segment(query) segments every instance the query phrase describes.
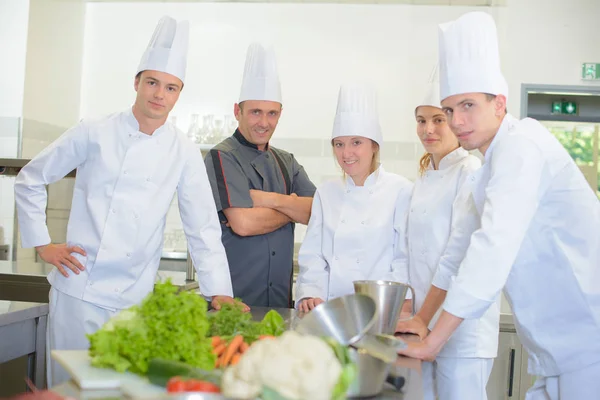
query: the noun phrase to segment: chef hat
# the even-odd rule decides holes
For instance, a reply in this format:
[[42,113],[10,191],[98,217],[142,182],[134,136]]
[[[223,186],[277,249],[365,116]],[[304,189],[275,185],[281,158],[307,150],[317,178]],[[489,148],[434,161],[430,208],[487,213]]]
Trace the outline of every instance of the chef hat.
[[421,106],[429,106],[434,107],[441,108],[440,90],[438,70],[438,65],[436,64],[433,69],[429,79],[429,82],[426,89],[426,93],[424,98],[421,103],[419,103],[415,109],[416,113],[417,108]]
[[344,85],[340,87],[337,108],[332,135],[332,139],[343,136],[360,136],[368,138],[376,142],[381,146],[383,138],[381,128],[379,122],[377,108],[377,95],[375,89],[367,86],[349,85]]
[[266,49],[260,44],[254,43],[249,46],[247,52],[239,102],[240,103],[247,100],[255,100],[270,101],[282,103],[281,88],[277,70],[277,66],[274,51],[271,49]]
[[474,93],[487,93],[495,95],[503,94],[508,98],[508,87],[505,79],[501,71],[496,26],[494,20],[489,14],[482,12],[470,12],[451,22],[439,25],[439,32],[440,96],[441,100],[457,94]]
[[154,70],[170,74],[178,78],[184,83],[185,80],[189,34],[189,25],[188,21],[182,21],[178,23],[176,20],[168,16],[163,16],[158,23],[146,50],[142,57],[136,74],[146,70]]

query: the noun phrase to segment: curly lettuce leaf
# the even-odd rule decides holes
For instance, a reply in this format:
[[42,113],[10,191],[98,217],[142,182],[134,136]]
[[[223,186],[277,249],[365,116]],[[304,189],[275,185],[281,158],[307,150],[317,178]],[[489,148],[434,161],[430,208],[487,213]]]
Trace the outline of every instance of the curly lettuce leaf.
[[129,371],[139,374],[146,374],[150,359],[157,358],[179,361],[207,370],[213,369],[215,362],[210,340],[207,336],[209,325],[206,313],[207,307],[206,300],[194,293],[185,291],[177,293],[178,289],[168,281],[155,285],[155,291],[147,296],[140,305],[123,311],[114,317],[95,333],[87,336],[90,341],[90,355],[92,359],[92,365],[99,367],[112,368],[120,372]]

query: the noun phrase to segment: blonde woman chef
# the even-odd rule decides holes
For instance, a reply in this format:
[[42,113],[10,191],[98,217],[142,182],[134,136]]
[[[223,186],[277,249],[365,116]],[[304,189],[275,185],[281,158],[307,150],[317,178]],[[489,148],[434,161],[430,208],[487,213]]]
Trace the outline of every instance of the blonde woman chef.
[[306,236],[299,253],[299,271],[296,290],[296,306],[302,311],[308,311],[324,301],[355,292],[352,281],[367,279],[380,279],[407,282],[407,261],[406,232],[407,214],[413,184],[405,178],[385,171],[379,162],[379,153],[382,142],[382,134],[378,119],[375,90],[366,87],[341,86],[332,137],[332,145],[336,160],[344,172],[344,180],[337,179],[324,183],[318,188],[313,201],[311,217]]
[[[445,115],[440,107],[439,84],[435,78],[435,70],[425,98],[415,109],[418,136],[426,151],[420,162],[420,173],[415,182],[408,220],[409,270],[409,280],[415,291],[417,314],[414,319],[423,323],[419,326],[413,321],[398,324],[398,330],[415,332],[424,337],[428,333],[424,327],[434,325],[438,315],[435,310],[423,308],[423,304],[449,239],[452,222],[459,218],[453,211],[453,204],[462,185],[472,173],[480,167],[481,161],[460,146],[456,137],[450,129]],[[492,306],[482,318],[466,322],[450,339],[434,362],[424,362],[422,368],[425,399],[455,400],[464,399],[487,399],[486,386],[497,352],[499,311],[498,306]],[[475,229],[477,225],[477,213],[463,216],[462,221],[470,219],[470,224],[464,225],[458,229]],[[469,243],[454,245],[456,256],[462,257]],[[457,201],[463,201],[459,196]]]

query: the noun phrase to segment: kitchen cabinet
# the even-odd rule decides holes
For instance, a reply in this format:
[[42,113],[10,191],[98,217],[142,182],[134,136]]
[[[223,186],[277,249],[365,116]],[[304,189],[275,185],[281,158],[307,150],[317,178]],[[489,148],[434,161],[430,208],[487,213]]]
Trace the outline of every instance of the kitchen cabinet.
[[524,400],[526,392],[533,384],[535,378],[527,373],[527,353],[520,342],[512,322],[512,315],[508,314],[502,314],[499,338],[498,355],[494,362],[493,368],[488,382],[487,389],[488,400]]

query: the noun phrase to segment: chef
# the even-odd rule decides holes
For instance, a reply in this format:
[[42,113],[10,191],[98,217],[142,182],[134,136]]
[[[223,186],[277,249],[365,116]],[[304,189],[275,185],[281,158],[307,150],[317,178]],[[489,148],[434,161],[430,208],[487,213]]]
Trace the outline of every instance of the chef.
[[[440,107],[439,88],[436,66],[425,97],[415,109],[418,136],[426,151],[420,161],[420,170],[413,190],[408,221],[409,269],[409,281],[415,291],[417,314],[413,319],[398,324],[397,330],[417,333],[423,337],[427,335],[427,326],[433,327],[439,314],[423,306],[424,301],[445,250],[460,260],[464,255],[468,243],[448,243],[452,225],[461,222],[461,228],[473,231],[478,223],[477,213],[473,211],[462,217],[453,212],[453,205],[461,187],[471,174],[480,167],[481,162],[462,147],[448,125],[447,118]],[[445,345],[434,362],[423,362],[422,367],[425,399],[455,400],[472,399],[486,399],[486,385],[491,372],[498,345],[499,309],[498,304],[493,304],[481,318],[465,321]],[[411,330],[411,326],[418,329]]]
[[[136,304],[152,291],[159,265],[166,217],[173,195],[177,193],[181,218],[202,294],[211,299],[214,307],[219,308],[221,302],[232,302],[232,288],[225,252],[220,239],[220,229],[201,154],[184,134],[167,121],[168,114],[177,101],[184,84],[188,41],[188,24],[165,16],[160,21],[137,69],[134,85],[137,95],[134,105],[126,110],[97,120],[83,120],[45,149],[20,171],[15,184],[16,202],[23,246],[36,248],[41,259],[56,266],[47,277],[51,285],[48,338],[50,349],[72,350],[87,349],[89,345],[86,335],[94,332],[118,311]],[[61,179],[73,169],[77,169],[66,244],[52,244],[46,223],[47,196],[45,186]],[[65,372],[49,365],[49,385],[55,385],[69,378]]]
[[331,143],[336,160],[344,172],[343,179],[337,179],[326,182],[318,188],[313,204],[308,230],[299,253],[299,271],[296,290],[297,308],[306,313],[322,302],[354,292],[353,280],[384,280],[400,282],[407,282],[408,256],[406,242],[407,216],[413,184],[405,178],[385,171],[379,161],[380,149],[383,143],[382,132],[379,123],[375,90],[366,86],[344,85],[340,90]]
[[[471,193],[461,206],[476,208],[481,225],[470,237],[470,243],[463,261],[441,263],[432,284],[442,291],[425,302],[435,306],[443,305],[443,311],[433,330],[422,343],[412,344],[401,353],[428,360],[432,360],[463,321],[481,318],[493,303],[502,289],[511,305],[519,338],[529,354],[528,372],[539,377],[526,396],[528,400],[553,399],[596,399],[600,390],[600,243],[600,203],[571,157],[547,129],[533,119],[518,120],[506,112],[507,86],[501,72],[495,24],[487,13],[470,13],[440,27],[440,87],[443,109],[460,144],[467,150],[478,149],[485,155],[484,165],[471,178]],[[453,230],[450,240],[469,240],[462,230]]]
[[294,223],[308,223],[315,187],[293,155],[269,144],[282,112],[282,99],[274,52],[255,42],[248,49],[239,101],[234,106],[234,114],[238,122],[238,127],[232,136],[215,146],[205,158],[205,162],[222,227],[222,239],[230,266],[234,295],[251,306],[292,307],[292,292],[294,237]]

